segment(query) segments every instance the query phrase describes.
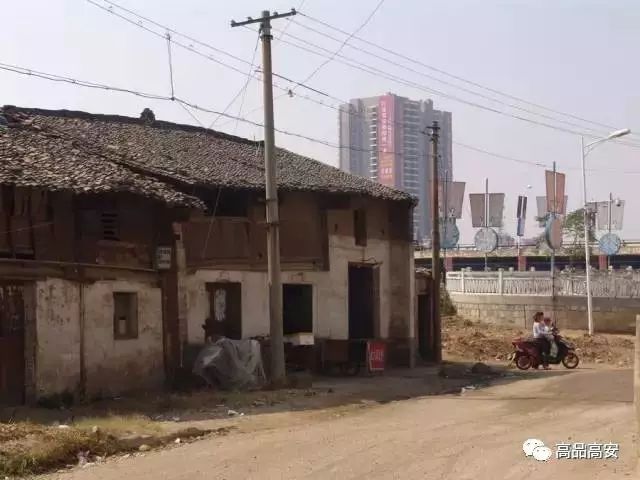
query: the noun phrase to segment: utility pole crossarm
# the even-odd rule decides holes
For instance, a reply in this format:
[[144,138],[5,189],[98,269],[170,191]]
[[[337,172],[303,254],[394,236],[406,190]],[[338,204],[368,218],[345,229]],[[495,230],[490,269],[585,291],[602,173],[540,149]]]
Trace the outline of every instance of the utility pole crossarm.
[[272,20],[292,16],[297,14],[296,8],[292,8],[290,12],[285,13],[281,14],[275,12],[271,15],[267,14],[266,18],[265,16],[255,19],[248,17],[246,21],[237,22],[233,20],[231,22],[231,27],[238,27],[256,23],[261,23],[267,20]]

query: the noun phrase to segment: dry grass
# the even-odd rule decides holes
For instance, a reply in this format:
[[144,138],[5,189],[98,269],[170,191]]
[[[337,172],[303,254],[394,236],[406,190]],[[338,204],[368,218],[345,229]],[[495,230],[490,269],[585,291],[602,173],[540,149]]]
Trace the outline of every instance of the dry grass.
[[[111,416],[95,418],[85,418],[70,426],[45,426],[26,422],[0,423],[0,478],[32,475],[79,464],[79,454],[86,459],[94,461],[117,453],[137,450],[142,443],[155,447],[172,444],[175,438],[179,437],[184,440],[202,436],[208,432],[193,428],[169,433],[165,432],[161,425],[139,415]],[[220,435],[228,431],[219,431]]]
[[88,431],[96,427],[101,431],[112,435],[119,436],[128,434],[149,435],[157,434],[162,432],[162,427],[157,423],[142,415],[111,415],[103,417],[85,418],[80,419],[74,423],[74,427],[79,429]]
[[44,427],[26,423],[0,425],[0,440],[2,444],[0,451],[0,476],[22,476],[30,474],[36,474],[78,462],[78,453],[88,451],[93,455],[102,456],[111,455],[119,450],[117,439],[110,435],[99,435],[83,429],[71,428]]

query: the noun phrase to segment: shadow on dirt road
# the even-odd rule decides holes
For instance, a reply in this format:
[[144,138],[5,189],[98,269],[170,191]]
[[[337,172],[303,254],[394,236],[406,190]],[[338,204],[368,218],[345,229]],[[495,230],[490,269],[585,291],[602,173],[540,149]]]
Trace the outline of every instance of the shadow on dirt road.
[[[438,366],[429,366],[412,369],[389,370],[380,375],[364,375],[352,377],[314,377],[312,387],[274,391],[230,392],[201,390],[185,393],[159,393],[105,400],[75,406],[65,409],[51,409],[20,407],[0,410],[0,422],[26,420],[40,424],[63,423],[72,423],[85,418],[117,416],[141,416],[153,421],[178,423],[219,419],[240,415],[244,416],[296,411],[319,410],[354,405],[382,404],[427,396],[466,395],[472,392],[479,392],[490,385],[504,385],[523,380],[532,381],[552,378],[579,377],[580,369],[574,372],[563,370],[521,372],[501,365],[482,366],[474,370],[473,363],[459,362],[446,362]],[[574,380],[578,382],[574,387],[558,385],[557,392],[547,391],[545,395],[554,396],[566,389],[573,390],[581,385],[581,380]],[[608,382],[608,386],[615,385],[616,372]],[[599,393],[612,392],[610,388]]]

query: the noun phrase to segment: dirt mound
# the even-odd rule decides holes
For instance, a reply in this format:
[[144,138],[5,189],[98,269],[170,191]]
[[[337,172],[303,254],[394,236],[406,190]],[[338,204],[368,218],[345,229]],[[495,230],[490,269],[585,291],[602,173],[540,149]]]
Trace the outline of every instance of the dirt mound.
[[[530,332],[522,329],[508,326],[475,323],[459,317],[451,317],[443,319],[442,345],[444,356],[455,359],[462,359],[480,361],[505,361],[513,350],[512,342],[515,338],[528,336]],[[562,331],[562,335],[575,344],[577,351],[583,362],[608,364],[621,367],[629,367],[633,365],[634,342],[631,335],[620,335],[598,334],[590,336],[583,332],[573,331]]]

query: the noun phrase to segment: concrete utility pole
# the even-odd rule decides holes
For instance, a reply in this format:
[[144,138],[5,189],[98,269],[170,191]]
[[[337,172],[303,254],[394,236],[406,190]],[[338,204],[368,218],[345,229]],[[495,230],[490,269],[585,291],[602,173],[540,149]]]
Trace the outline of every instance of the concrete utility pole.
[[293,9],[285,14],[271,13],[267,10],[262,12],[261,18],[255,19],[249,17],[246,21],[240,22],[231,21],[231,26],[236,27],[256,23],[260,23],[260,32],[262,44],[264,123],[265,198],[266,204],[267,243],[270,332],[271,366],[271,382],[274,387],[283,386],[286,380],[283,335],[282,287],[280,266],[279,221],[277,186],[277,173],[275,153],[272,71],[271,40],[271,20],[295,15],[297,11]]
[[432,265],[433,287],[432,318],[434,329],[434,336],[435,358],[438,363],[442,360],[441,343],[440,291],[441,283],[440,258],[440,239],[439,216],[439,201],[438,197],[439,183],[439,144],[439,125],[437,121],[434,121],[431,127],[426,127],[431,130],[432,156],[431,171],[431,196],[432,218],[431,238],[432,242]]

